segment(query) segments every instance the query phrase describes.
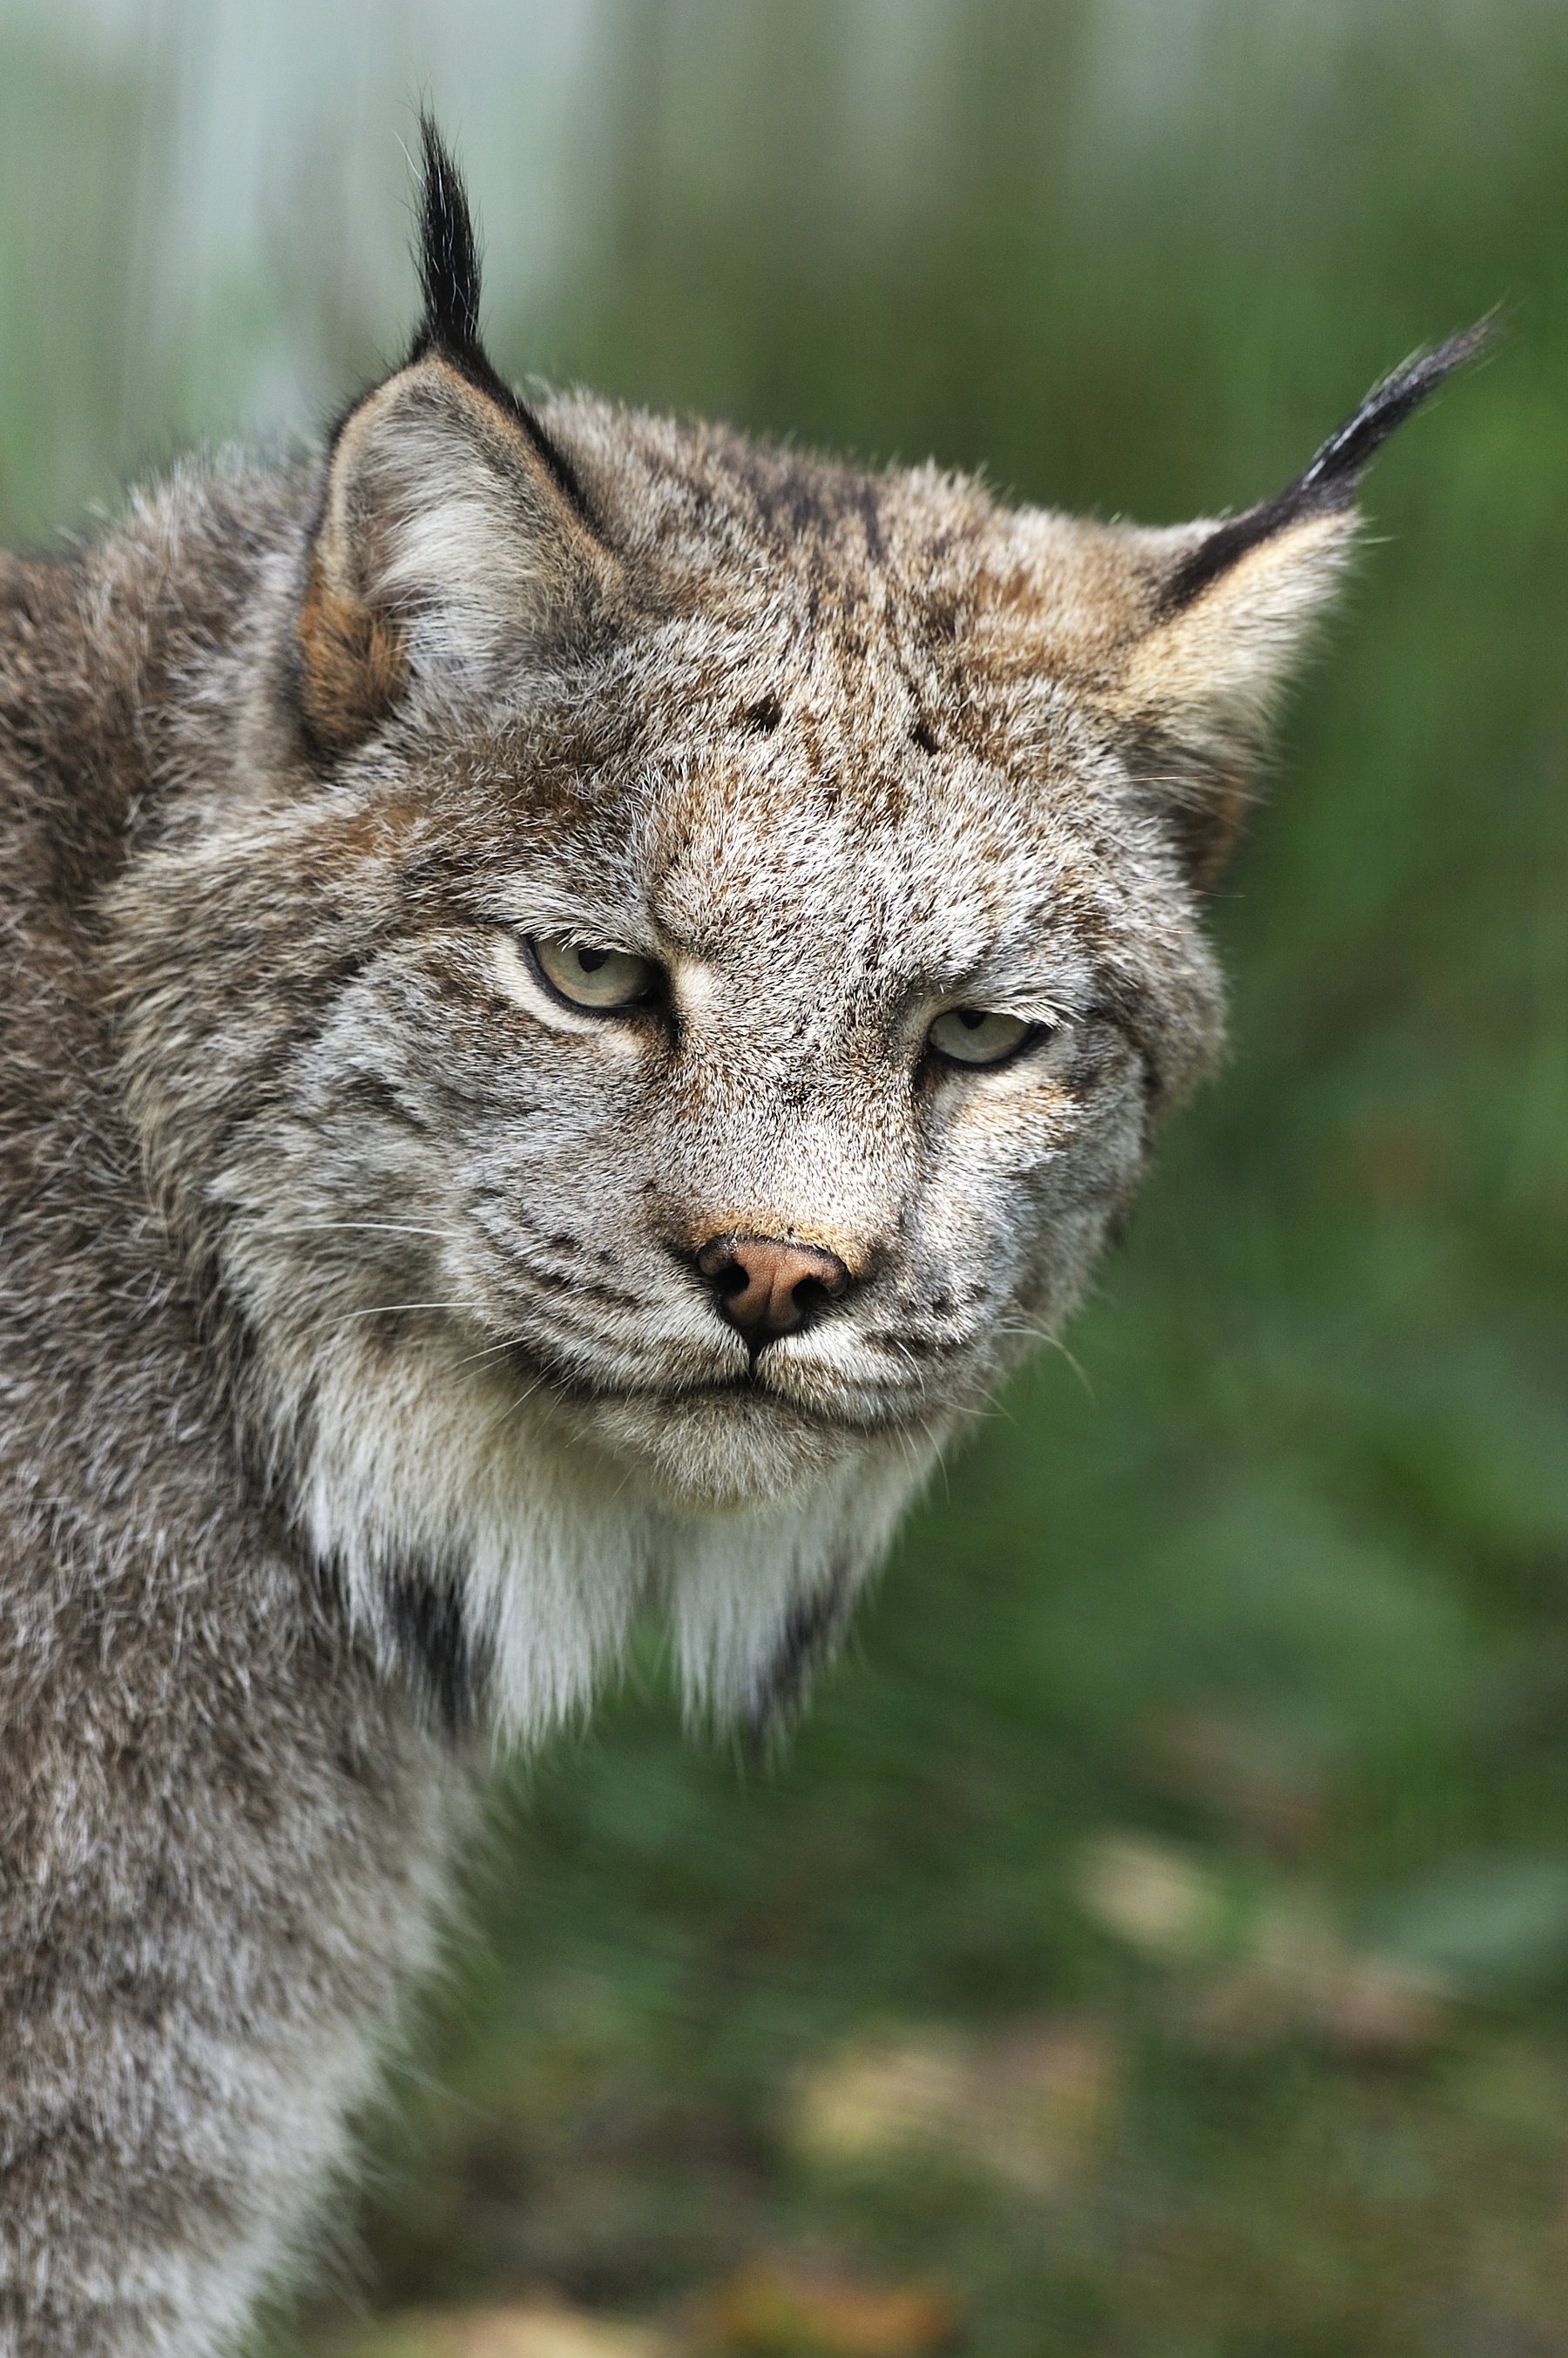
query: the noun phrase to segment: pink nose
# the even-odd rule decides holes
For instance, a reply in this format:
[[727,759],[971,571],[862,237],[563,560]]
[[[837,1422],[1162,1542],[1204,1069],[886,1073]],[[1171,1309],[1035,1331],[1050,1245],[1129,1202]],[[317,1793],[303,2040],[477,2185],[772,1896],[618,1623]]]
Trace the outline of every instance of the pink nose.
[[844,1294],[851,1282],[849,1269],[836,1254],[816,1247],[757,1237],[727,1235],[708,1239],[696,1254],[697,1271],[712,1283],[721,1314],[743,1332],[768,1337],[787,1334],[806,1325],[827,1302]]

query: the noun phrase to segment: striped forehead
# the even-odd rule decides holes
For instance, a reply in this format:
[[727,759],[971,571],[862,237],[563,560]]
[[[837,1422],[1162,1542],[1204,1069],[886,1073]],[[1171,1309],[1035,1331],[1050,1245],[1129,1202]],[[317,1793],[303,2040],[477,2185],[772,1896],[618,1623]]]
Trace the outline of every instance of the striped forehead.
[[821,774],[770,748],[765,760],[704,763],[662,794],[649,827],[645,874],[650,913],[668,940],[699,957],[727,962],[755,957],[846,984],[875,975],[962,976],[984,959],[1034,893],[1027,833],[976,779],[903,777],[868,762],[858,774],[852,758]]

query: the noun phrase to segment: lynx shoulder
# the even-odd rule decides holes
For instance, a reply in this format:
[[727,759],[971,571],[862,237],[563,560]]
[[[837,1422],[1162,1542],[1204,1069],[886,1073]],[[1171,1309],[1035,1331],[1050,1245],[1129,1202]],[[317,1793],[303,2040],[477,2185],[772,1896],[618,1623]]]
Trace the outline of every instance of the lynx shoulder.
[[425,317],[406,362],[349,409],[325,449],[272,470],[178,472],[99,538],[0,570],[0,860],[9,978],[0,1031],[0,2347],[17,2358],[189,2358],[232,2346],[260,2288],[300,2251],[381,2033],[427,1961],[493,1739],[529,1742],[586,1702],[640,1612],[666,1617],[693,1710],[763,1725],[797,1700],[925,1471],[1037,1335],[1067,1317],[1168,1111],[1214,1059],[1222,1015],[1202,901],[1236,831],[1273,699],[1353,546],[1357,479],[1383,437],[1477,344],[1463,336],[1390,378],[1283,494],[1226,520],[1148,531],[1011,508],[935,469],[871,474],[573,395],[523,401],[485,357],[473,235],[456,173],[427,129],[422,231]]

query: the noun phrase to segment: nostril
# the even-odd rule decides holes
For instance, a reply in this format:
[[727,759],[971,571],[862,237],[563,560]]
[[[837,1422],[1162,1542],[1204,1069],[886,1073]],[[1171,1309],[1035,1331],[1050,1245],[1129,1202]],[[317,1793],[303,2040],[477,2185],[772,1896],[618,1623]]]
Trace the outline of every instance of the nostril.
[[765,1304],[765,1291],[759,1293],[753,1273],[740,1256],[735,1238],[724,1237],[709,1240],[696,1255],[697,1269],[707,1279],[719,1314],[740,1331],[748,1332],[762,1325]]
[[724,1238],[711,1240],[699,1250],[696,1257],[697,1269],[708,1282],[720,1303],[728,1302],[746,1289],[751,1281],[747,1271],[733,1250],[734,1239]]
[[797,1323],[803,1325],[810,1323],[836,1297],[821,1280],[812,1277],[798,1280],[791,1290],[791,1298]]
[[779,1239],[729,1234],[708,1239],[695,1255],[696,1266],[713,1290],[717,1306],[730,1324],[759,1340],[800,1330],[849,1289],[852,1278],[845,1262],[826,1249]]

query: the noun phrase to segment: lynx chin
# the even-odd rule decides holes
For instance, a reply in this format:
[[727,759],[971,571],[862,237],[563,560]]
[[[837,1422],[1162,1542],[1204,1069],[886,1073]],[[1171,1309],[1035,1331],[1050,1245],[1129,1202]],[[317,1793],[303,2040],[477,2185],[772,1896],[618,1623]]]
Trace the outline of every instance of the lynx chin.
[[4,862],[0,1657],[0,2347],[5,2358],[191,2358],[232,2348],[262,2288],[299,2260],[387,2025],[428,1959],[489,1757],[584,1708],[640,1614],[663,1616],[694,1712],[762,1727],[795,1703],[933,1463],[1027,1349],[1069,1314],[1172,1108],[1215,1059],[1222,1000],[1202,906],[1239,821],[1274,697],[1351,553],[1357,479],[1385,436],[1482,341],[1472,330],[1383,382],[1286,491],[1227,520],[1147,530],[1013,507],[935,467],[872,474],[571,394],[524,400],[481,345],[476,243],[455,168],[425,125],[421,322],[405,362],[351,406],[324,449],[256,470],[189,467],[133,499],[120,525],[48,557],[0,560],[0,850]]

